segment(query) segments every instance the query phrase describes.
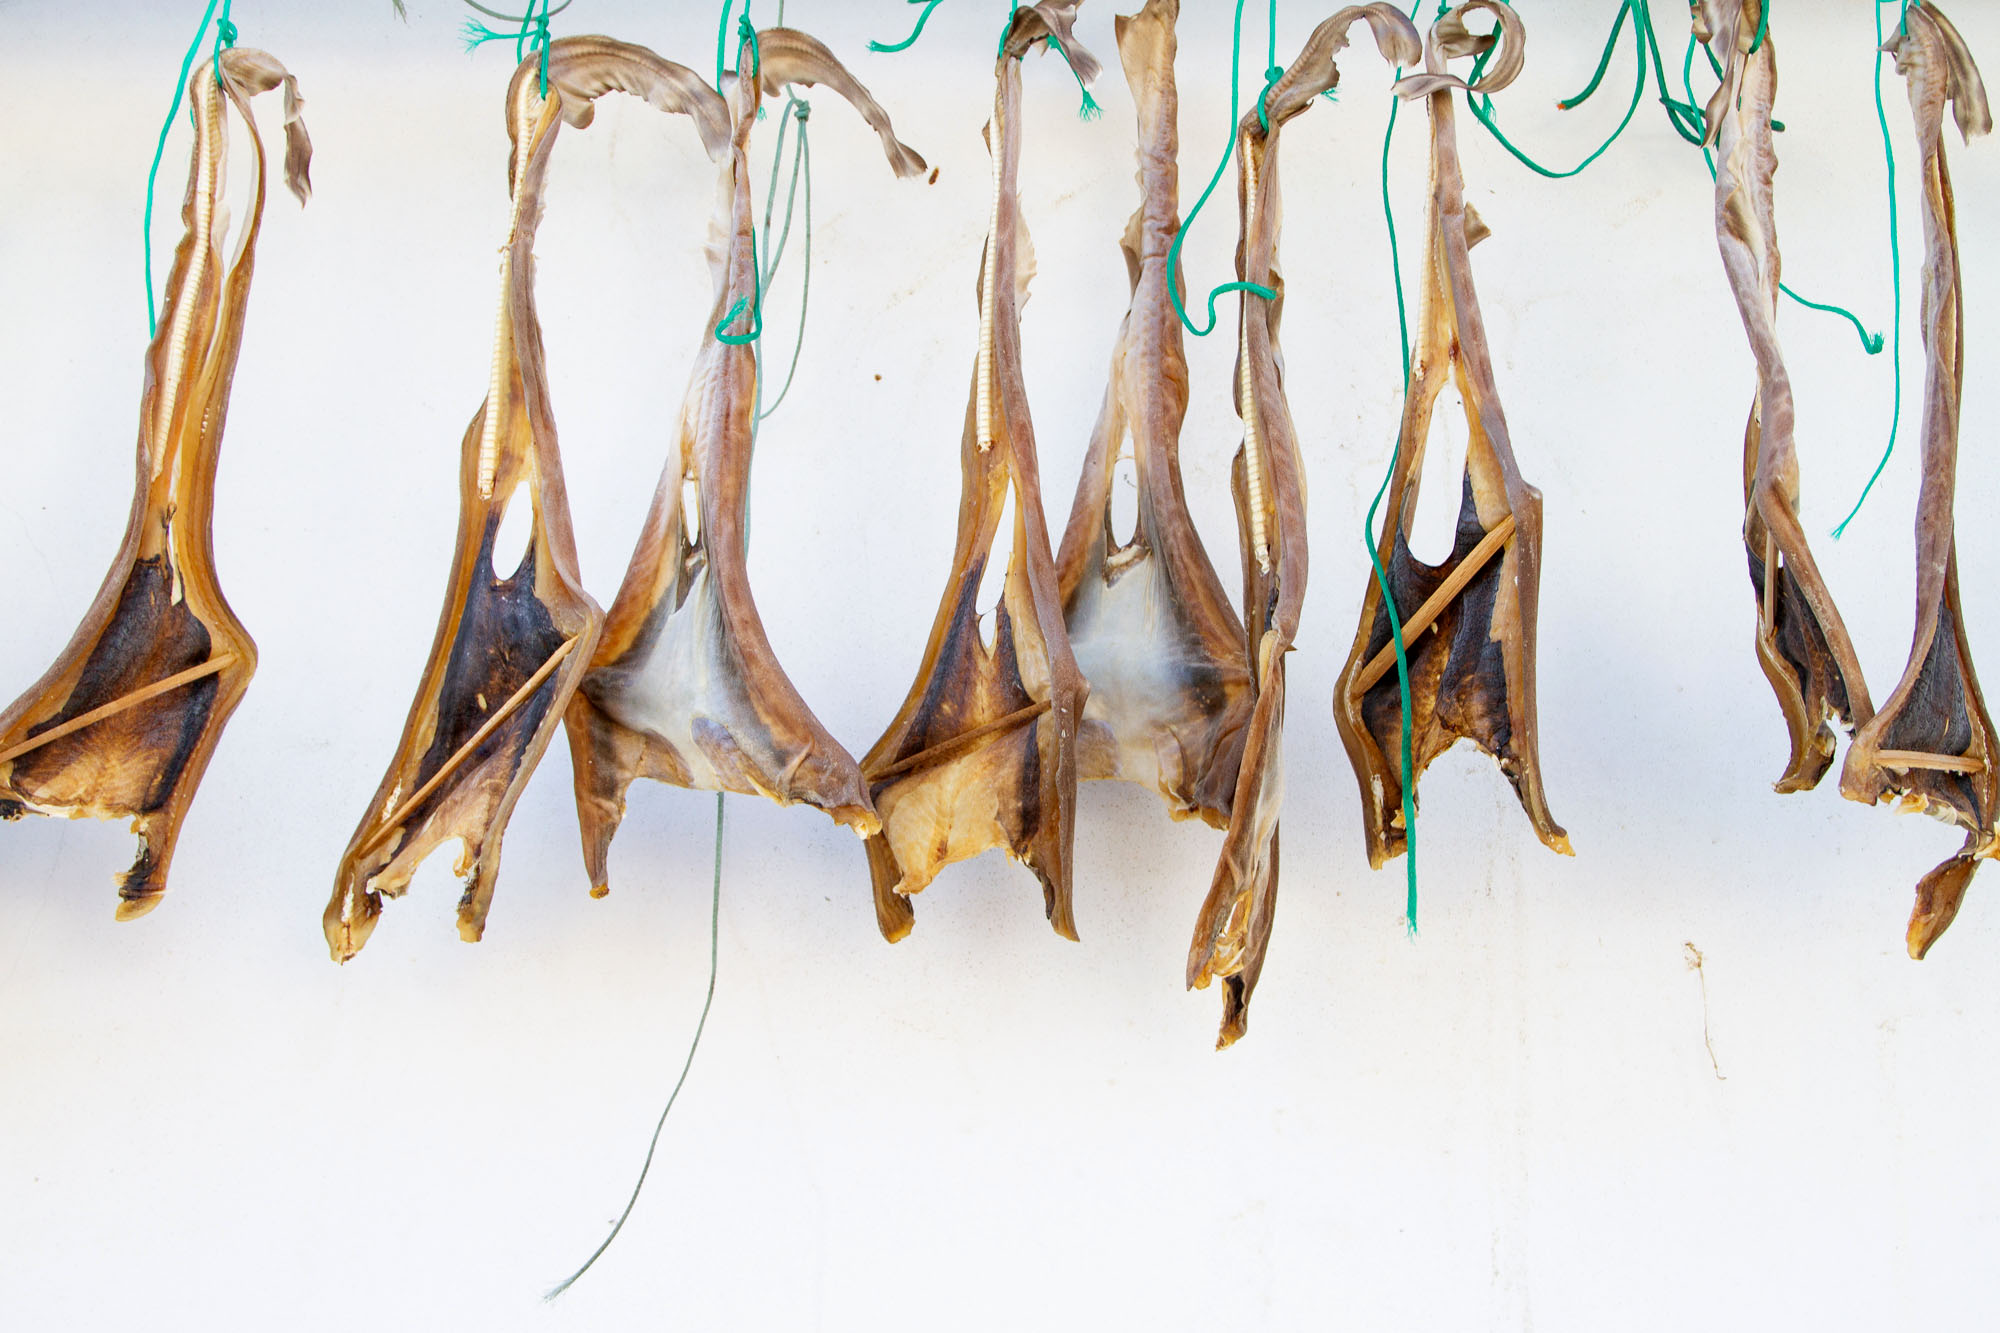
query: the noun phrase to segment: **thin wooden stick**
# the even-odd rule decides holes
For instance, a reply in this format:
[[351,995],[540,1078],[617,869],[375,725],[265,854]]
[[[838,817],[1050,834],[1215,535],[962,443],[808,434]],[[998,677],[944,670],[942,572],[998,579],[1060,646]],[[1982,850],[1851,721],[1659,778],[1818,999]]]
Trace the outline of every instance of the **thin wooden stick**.
[[983,724],[957,736],[878,769],[864,774],[871,783],[878,783],[911,770],[948,760],[999,733],[1027,723],[1050,711],[1052,704],[1048,701],[1042,701]]
[[35,735],[0,752],[0,763],[7,762],[158,696],[224,670],[238,660],[234,654],[224,653],[204,663],[169,676]]
[[1882,750],[1877,752],[1876,763],[1883,768],[1935,770],[1967,774],[1984,772],[1985,764],[1974,758],[1914,751]]
[[[1402,635],[1406,648],[1428,629],[1442,612],[1464,589],[1471,580],[1501,549],[1516,531],[1516,518],[1510,513],[1491,529],[1416,612],[1402,622]],[[1394,667],[1397,658],[1393,641],[1381,650],[1361,672],[1351,692],[1356,697],[1366,693]]]
[[578,639],[572,636],[558,647],[544,663],[447,759],[443,765],[406,800],[396,810],[361,847],[356,858],[365,857],[386,841],[413,809],[426,799],[515,711],[540,687],[577,645]]

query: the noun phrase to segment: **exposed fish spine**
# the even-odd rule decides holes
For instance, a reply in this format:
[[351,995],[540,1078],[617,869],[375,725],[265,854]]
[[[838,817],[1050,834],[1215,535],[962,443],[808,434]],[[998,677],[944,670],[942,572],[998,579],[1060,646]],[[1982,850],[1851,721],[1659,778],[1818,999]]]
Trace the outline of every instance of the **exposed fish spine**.
[[211,60],[195,76],[195,103],[197,179],[195,193],[195,216],[187,281],[176,298],[173,332],[170,339],[155,428],[156,449],[152,460],[154,475],[158,475],[167,454],[166,445],[186,365],[196,301],[206,273],[213,224],[219,104],[216,99],[217,68]]
[[500,284],[493,349],[489,367],[489,388],[484,410],[478,466],[478,487],[481,498],[490,499],[493,495],[499,448],[498,434],[507,385],[507,352],[510,345],[508,326],[508,301],[511,284],[511,254],[521,214],[521,176],[525,173],[541,108],[545,102],[533,80],[523,79],[516,107],[516,159],[510,191],[512,196],[507,240],[501,251]]
[[1002,86],[997,80],[992,128],[993,186],[984,267],[976,394],[976,431],[978,448],[982,453],[990,450],[994,442],[993,411],[995,306],[997,301],[997,241],[1001,215],[1003,166],[1001,141],[1004,133],[1004,100]]
[[[1239,347],[1239,409],[1244,425],[1245,480],[1254,556],[1260,572],[1269,574],[1271,566],[1266,510],[1267,506],[1263,459],[1263,445],[1249,342],[1250,309],[1246,294],[1240,328]],[[1243,158],[1247,200],[1244,230],[1245,239],[1254,234],[1257,223],[1258,180],[1254,155],[1245,151]],[[1249,253],[1246,249],[1244,278],[1248,280]]]

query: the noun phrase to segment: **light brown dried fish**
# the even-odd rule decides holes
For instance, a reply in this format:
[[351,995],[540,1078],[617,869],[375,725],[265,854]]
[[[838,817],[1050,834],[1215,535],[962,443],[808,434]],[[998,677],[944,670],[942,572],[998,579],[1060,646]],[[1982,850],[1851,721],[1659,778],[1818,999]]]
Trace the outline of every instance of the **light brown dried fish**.
[[[1150,0],[1138,15],[1116,17],[1117,45],[1138,108],[1140,206],[1129,221],[1121,243],[1132,285],[1131,303],[1113,351],[1111,377],[1056,562],[1071,646],[1091,688],[1076,741],[1081,779],[1122,779],[1155,787],[1176,819],[1198,817],[1218,828],[1227,826],[1252,698],[1243,629],[1188,513],[1179,466],[1179,439],[1189,399],[1182,325],[1171,301],[1169,252],[1179,227],[1175,63],[1179,0]],[[1128,444],[1137,487],[1136,521],[1123,543],[1112,528],[1112,489]]]
[[1757,361],[1759,385],[1745,435],[1745,544],[1759,611],[1756,642],[1759,661],[1779,700],[1791,739],[1791,760],[1775,789],[1784,793],[1814,787],[1832,762],[1836,741],[1832,720],[1857,728],[1873,716],[1868,691],[1851,641],[1817,566],[1798,518],[1799,472],[1794,435],[1795,401],[1776,333],[1775,312],[1782,272],[1774,221],[1772,183],[1777,164],[1770,125],[1776,89],[1775,38],[1769,30],[1753,54],[1762,0],[1702,0],[1695,6],[1695,30],[1724,68],[1722,83],[1706,107],[1709,142],[1715,147],[1716,225],[1724,266]]
[[1298,57],[1265,97],[1268,132],[1253,109],[1237,130],[1241,230],[1237,277],[1277,291],[1277,299],[1243,296],[1235,401],[1245,432],[1232,472],[1244,568],[1247,659],[1254,673],[1255,695],[1228,828],[1210,891],[1201,908],[1187,963],[1188,986],[1202,989],[1218,978],[1224,982],[1224,1013],[1217,1047],[1229,1046],[1247,1030],[1247,1007],[1268,950],[1278,875],[1278,825],[1283,793],[1282,728],[1285,693],[1285,658],[1296,637],[1307,577],[1304,479],[1296,435],[1285,396],[1277,333],[1284,299],[1276,252],[1281,210],[1277,151],[1281,128],[1340,80],[1332,58],[1347,45],[1351,25],[1366,19],[1385,61],[1412,65],[1422,56],[1422,43],[1408,19],[1394,5],[1379,3],[1344,8],[1316,28]]
[[1954,919],[1980,859],[2000,853],[2000,748],[1980,690],[1961,619],[1953,512],[1960,413],[1965,368],[1961,281],[1953,191],[1944,151],[1942,121],[1947,101],[1967,142],[1993,126],[1983,82],[1957,30],[1933,4],[1910,7],[1906,29],[1885,45],[1907,82],[1922,165],[1926,248],[1923,318],[1928,369],[1923,427],[1923,475],[1917,509],[1917,625],[1904,676],[1880,711],[1855,734],[1840,778],[1843,796],[1865,803],[1893,801],[1906,810],[1921,810],[1967,830],[1960,852],[1923,877],[1906,935],[1909,954],[1920,959]]
[[595,895],[608,892],[608,847],[624,814],[626,790],[640,776],[694,789],[729,791],[815,805],[865,836],[881,829],[858,765],[812,714],[776,660],[752,598],[746,562],[748,493],[757,395],[755,352],[750,344],[714,338],[756,299],[756,269],[747,150],[762,91],[775,92],[788,83],[824,84],[852,102],[881,136],[895,174],[909,178],[925,171],[924,159],[896,140],[886,114],[819,41],[797,31],[772,27],[742,46],[739,68],[758,68],[760,78],[738,80],[729,100],[735,135],[723,165],[708,251],[716,292],[676,438],[639,543],[590,665],[566,713],[585,859]]
[[[480,938],[496,881],[506,821],[591,658],[604,616],[579,579],[534,297],[533,247],[550,158],[561,122],[587,127],[595,98],[609,91],[626,91],[665,111],[691,114],[711,155],[722,152],[730,128],[722,100],[692,72],[643,48],[601,37],[572,37],[550,44],[547,97],[540,88],[539,60],[532,56],[516,70],[507,99],[513,217],[502,263],[501,301],[487,397],[462,441],[458,540],[439,630],[395,756],[342,859],[323,925],[333,957],[343,962],[363,947],[379,916],[383,896],[400,896],[430,850],[462,838],[456,872],[468,880],[459,907],[459,932],[467,941]],[[515,569],[503,571],[494,544],[510,505],[533,505],[532,536]]]
[[[1376,868],[1407,849],[1402,804],[1405,780],[1414,784],[1433,760],[1464,738],[1498,760],[1543,843],[1570,855],[1568,837],[1548,811],[1540,770],[1536,720],[1536,637],[1543,497],[1521,476],[1497,390],[1486,332],[1472,279],[1468,251],[1489,233],[1466,201],[1454,122],[1453,90],[1489,95],[1512,82],[1520,69],[1526,33],[1515,10],[1494,0],[1467,0],[1433,26],[1423,72],[1397,84],[1400,97],[1427,100],[1431,127],[1429,240],[1420,297],[1417,338],[1378,555],[1402,619],[1412,698],[1412,775],[1402,773],[1402,702],[1388,613],[1372,570],[1366,582],[1359,629],[1334,695],[1334,716],[1360,785],[1369,858]],[[1469,437],[1453,551],[1435,567],[1416,560],[1408,545],[1435,404],[1448,378],[1455,378],[1465,407]],[[1446,72],[1447,60],[1486,51],[1499,45],[1483,76],[1471,86]],[[1474,37],[1464,19],[1475,10],[1494,15],[1496,31]]]
[[[1070,649],[1042,505],[1033,432],[1021,363],[1019,315],[1034,265],[1019,202],[1021,59],[1031,47],[1056,39],[1081,78],[1095,74],[1096,62],[1067,36],[1078,0],[1047,0],[1015,10],[997,58],[994,115],[986,133],[995,164],[994,194],[980,282],[981,333],[961,449],[963,486],[952,572],[913,687],[890,727],[862,762],[883,829],[867,843],[879,929],[891,941],[906,935],[914,919],[907,896],[923,890],[943,867],[998,846],[1026,863],[1042,882],[1049,919],[1059,934],[1075,939],[1071,886],[1076,771],[1075,738],[1088,690]],[[1011,549],[999,604],[986,622],[976,603],[1004,512],[1012,508]]]
[[[310,149],[295,81],[273,56],[246,48],[230,48],[195,70],[188,89],[196,140],[182,215],[185,225],[146,362],[134,500],[122,546],[102,587],[68,645],[49,671],[0,717],[0,818],[33,813],[130,820],[142,843],[135,862],[119,879],[118,920],[130,920],[151,911],[163,893],[178,832],[228,719],[248,688],[257,660],[255,644],[220,590],[212,546],[214,483],[233,377],[243,334],[265,194],[265,155],[248,99],[283,87],[287,185],[303,204],[309,194]],[[224,102],[233,106],[249,130],[254,182],[249,210],[233,259],[224,260],[229,223],[221,201],[229,139]]]

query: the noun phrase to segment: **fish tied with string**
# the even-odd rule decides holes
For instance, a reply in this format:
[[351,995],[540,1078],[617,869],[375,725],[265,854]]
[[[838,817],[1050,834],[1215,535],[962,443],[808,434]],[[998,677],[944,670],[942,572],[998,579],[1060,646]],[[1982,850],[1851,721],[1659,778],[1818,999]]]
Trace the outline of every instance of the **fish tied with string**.
[[1218,1046],[1228,1046],[1247,1031],[1248,1005],[1264,965],[1274,916],[1279,866],[1279,821],[1284,785],[1282,737],[1285,697],[1285,660],[1297,637],[1307,580],[1305,486],[1297,433],[1287,405],[1278,330],[1285,292],[1276,257],[1282,199],[1278,181],[1278,148],[1284,126],[1340,82],[1334,57],[1347,46],[1353,25],[1366,21],[1381,55],[1389,63],[1412,63],[1422,55],[1421,40],[1406,16],[1391,4],[1347,6],[1318,26],[1258,107],[1243,117],[1236,128],[1240,214],[1238,280],[1273,291],[1269,299],[1251,292],[1241,298],[1235,399],[1244,434],[1232,471],[1245,582],[1244,651],[1255,689],[1230,817],[1209,892],[1201,905],[1187,960],[1186,983],[1197,989],[1221,981],[1224,1004]]
[[[1486,96],[1512,83],[1522,67],[1525,27],[1515,11],[1492,0],[1467,0],[1434,25],[1426,46],[1425,69],[1398,82],[1397,95],[1426,103],[1430,120],[1429,210],[1415,349],[1376,561],[1383,575],[1368,578],[1353,646],[1334,690],[1334,716],[1359,784],[1369,859],[1376,868],[1405,851],[1406,808],[1426,767],[1459,740],[1468,740],[1497,760],[1544,845],[1566,855],[1572,848],[1547,807],[1540,768],[1535,680],[1542,518],[1542,494],[1522,477],[1498,394],[1488,337],[1472,279],[1469,251],[1490,233],[1466,198],[1455,126],[1454,91]],[[1468,438],[1452,551],[1436,566],[1416,559],[1409,544],[1436,404],[1447,381],[1455,381],[1464,405]],[[1390,613],[1399,611],[1409,693],[1399,684]],[[1477,55],[1484,71],[1468,81],[1447,72],[1446,61]],[[1493,32],[1474,34],[1465,19],[1482,11],[1497,20]]]
[[[195,140],[182,214],[185,227],[166,286],[164,304],[146,354],[134,496],[122,545],[101,588],[64,651],[42,677],[0,716],[0,819],[33,813],[130,821],[141,842],[135,862],[119,879],[117,917],[127,921],[151,911],[163,896],[178,835],[225,725],[247,690],[257,662],[256,645],[221,591],[212,540],[216,474],[233,379],[243,339],[266,190],[264,147],[249,102],[261,92],[283,88],[286,186],[305,203],[311,152],[295,80],[275,58],[261,51],[228,46],[197,68],[186,84]],[[232,253],[224,186],[230,144],[226,111],[232,107],[247,129],[252,162],[249,205]]]

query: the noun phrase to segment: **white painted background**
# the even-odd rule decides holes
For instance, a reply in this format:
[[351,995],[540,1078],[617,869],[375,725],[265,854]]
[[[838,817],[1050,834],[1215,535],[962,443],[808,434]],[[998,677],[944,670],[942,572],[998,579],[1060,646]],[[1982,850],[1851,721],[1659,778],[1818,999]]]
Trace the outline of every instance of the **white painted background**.
[[[1995,1314],[2000,910],[1990,869],[1927,964],[1902,955],[1911,886],[1959,835],[1818,793],[1776,797],[1786,737],[1752,652],[1737,465],[1752,367],[1712,240],[1708,178],[1653,106],[1590,174],[1562,184],[1531,177],[1466,123],[1469,192],[1495,233],[1475,261],[1521,465],[1548,497],[1541,692],[1546,786],[1579,857],[1545,853],[1489,760],[1455,751],[1422,787],[1423,935],[1404,938],[1401,872],[1366,869],[1355,790],[1326,705],[1366,577],[1359,518],[1388,458],[1399,390],[1393,300],[1375,183],[1388,73],[1365,48],[1343,59],[1347,90],[1287,134],[1286,352],[1312,483],[1313,584],[1292,677],[1283,905],[1248,1039],[1215,1054],[1216,996],[1181,991],[1182,958],[1219,835],[1168,821],[1152,793],[1094,783],[1078,817],[1078,946],[1049,932],[1031,875],[996,856],[952,869],[921,899],[915,936],[892,948],[876,937],[859,844],[814,812],[730,800],[715,1014],[637,1215],[597,1271],[552,1309],[539,1296],[593,1248],[624,1198],[699,1011],[705,975],[713,798],[641,784],[601,903],[585,896],[563,744],[552,748],[514,818],[486,942],[458,942],[448,855],[436,856],[351,966],[328,962],[318,924],[337,858],[393,747],[433,631],[451,547],[458,441],[483,389],[504,195],[503,52],[462,53],[456,2],[415,0],[407,27],[379,0],[242,0],[237,22],[300,75],[316,150],[311,208],[273,191],[218,489],[220,573],[263,658],[184,830],[167,902],[136,925],[111,921],[123,829],[37,820],[0,829],[0,1316],[9,1329],[1268,1328],[1432,1329],[1985,1328]],[[980,135],[999,0],[947,2],[913,53],[869,56],[917,12],[888,0],[792,0],[790,15],[852,61],[941,179],[894,182],[854,116],[817,94],[813,317],[798,385],[760,444],[752,575],[777,650],[820,717],[858,754],[890,718],[914,672],[948,562],[988,176]],[[125,518],[144,333],[137,247],[144,172],[197,3],[0,3],[0,74],[13,115],[0,208],[0,385],[7,399],[0,694],[24,689],[59,650],[103,575]],[[699,248],[712,181],[688,123],[607,99],[594,129],[562,136],[540,248],[542,308],[585,578],[608,602],[653,484],[709,299]],[[1042,261],[1024,333],[1051,522],[1064,516],[1126,296],[1115,240],[1133,204],[1130,103],[1113,55],[1110,0],[1091,0],[1078,33],[1108,64],[1093,125],[1054,61],[1030,68],[1024,202]],[[1887,326],[1889,297],[1867,0],[1782,5],[1780,229],[1793,284]],[[1843,543],[1826,539],[1882,447],[1890,376],[1841,322],[1786,307],[1781,322],[1799,392],[1806,523],[1880,698],[1903,667],[1911,621],[1914,440]],[[1963,591],[1973,642],[2000,673],[2000,534],[1985,520],[2000,422],[2000,147],[1957,154],[1971,366],[1960,473]],[[1505,123],[1546,159],[1570,165],[1614,123],[1631,85],[1628,43],[1595,104],[1557,114],[1596,61],[1612,0],[1532,0],[1527,75],[1500,99]],[[1230,572],[1228,340],[1195,345],[1187,488],[1219,564]],[[1227,6],[1190,0],[1181,57],[1188,176],[1204,180],[1226,138]],[[713,64],[714,6],[578,0],[558,30],[612,32],[702,68]],[[1226,194],[1186,246],[1193,283],[1223,281],[1236,228]],[[1406,237],[1421,228],[1423,128],[1399,130],[1393,184]],[[1961,0],[1951,13],[2000,77],[2000,11]],[[1912,219],[1906,103],[1892,72],[1888,96]],[[788,352],[797,270],[773,293],[770,325]],[[1328,7],[1284,4],[1281,57]],[[1705,952],[1713,1073],[1687,940]],[[185,178],[184,136],[162,174],[170,214]],[[1431,511],[1418,553],[1442,550],[1445,514]],[[1905,364],[1919,376],[1913,271]]]

